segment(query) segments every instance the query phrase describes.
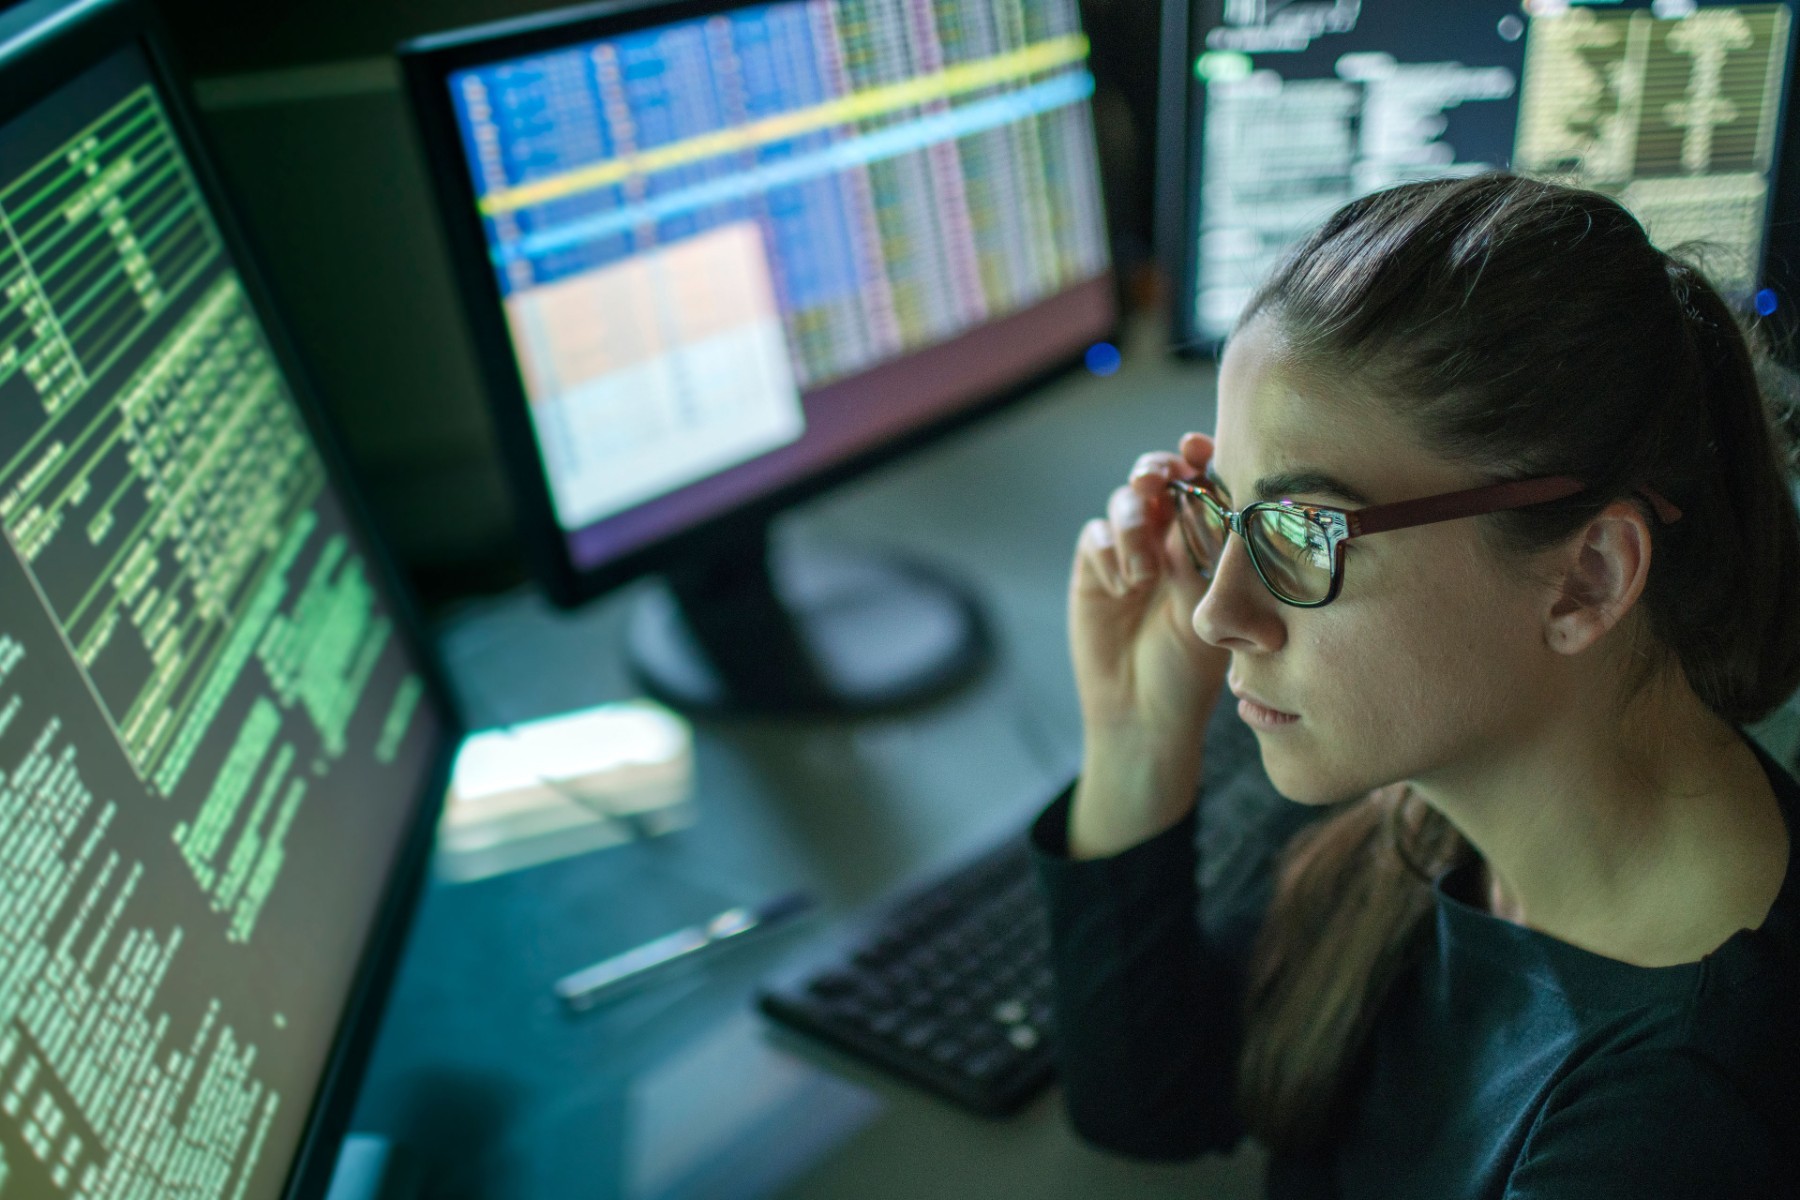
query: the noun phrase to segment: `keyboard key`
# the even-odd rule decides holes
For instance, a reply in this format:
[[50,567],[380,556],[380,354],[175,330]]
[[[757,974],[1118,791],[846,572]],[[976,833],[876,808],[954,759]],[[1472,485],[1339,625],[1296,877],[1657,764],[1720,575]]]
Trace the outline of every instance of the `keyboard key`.
[[808,990],[821,998],[832,999],[853,994],[859,990],[860,984],[859,978],[846,971],[827,971],[813,979],[808,983]]
[[1012,1026],[1008,1032],[1008,1038],[1012,1045],[1021,1051],[1030,1051],[1038,1045],[1041,1039],[1040,1033],[1032,1026],[1020,1024]]
[[980,1052],[964,1062],[964,1072],[977,1080],[992,1079],[1013,1059],[1014,1055],[1004,1048],[994,1048]]
[[953,1067],[964,1057],[968,1050],[966,1044],[958,1038],[942,1038],[931,1046],[928,1053],[932,1061],[946,1067]]
[[922,1051],[938,1037],[940,1026],[935,1022],[925,1021],[910,1025],[900,1035],[900,1043],[909,1050]]
[[920,977],[917,971],[904,963],[896,963],[882,971],[881,978],[888,987],[895,992],[903,994],[911,991],[918,985]]
[[938,951],[928,944],[907,954],[904,960],[905,965],[921,975],[929,976],[938,972],[945,963]]

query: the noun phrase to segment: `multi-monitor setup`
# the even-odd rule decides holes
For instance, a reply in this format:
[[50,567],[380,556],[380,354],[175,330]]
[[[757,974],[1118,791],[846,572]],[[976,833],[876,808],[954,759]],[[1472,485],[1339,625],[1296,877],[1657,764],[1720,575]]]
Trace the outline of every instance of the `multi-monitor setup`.
[[[0,1088],[0,1194],[87,1200],[172,1193],[204,1200],[319,1195],[329,1175],[427,859],[460,723],[424,638],[367,523],[202,150],[181,79],[142,0],[32,0],[0,12]],[[697,703],[850,708],[928,692],[964,668],[970,622],[862,612],[837,636],[813,627],[851,589],[943,590],[912,568],[768,567],[764,526],[778,510],[939,434],[1073,362],[1116,326],[1082,37],[1074,0],[939,0],[938,4],[681,2],[582,10],[413,43],[403,55],[499,432],[548,591],[571,603],[650,570],[677,579],[660,630],[687,650],[643,651],[645,673]],[[1385,182],[1488,163],[1570,172],[1621,195],[1663,240],[1705,235],[1738,256],[1732,286],[1767,308],[1786,304],[1792,263],[1771,224],[1800,201],[1783,148],[1795,18],[1790,6],[1230,1],[1210,11],[1176,2],[1165,23],[1172,68],[1162,150],[1183,342],[1215,340],[1280,247],[1337,202]],[[893,663],[835,665],[820,639],[863,640],[872,627]]]
[[[366,521],[204,153],[182,79],[146,0],[31,0],[0,12],[0,933],[0,1194],[85,1200],[174,1195],[213,1200],[322,1194],[333,1164],[428,854],[460,727],[424,637]],[[463,253],[474,337],[499,370],[488,378],[512,459],[536,474],[522,501],[545,532],[553,591],[569,601],[640,571],[711,558],[711,575],[749,574],[718,598],[784,611],[762,573],[762,524],[775,509],[955,425],[1080,356],[1116,324],[1081,35],[1074,1],[883,6],[816,0],[746,7],[720,3],[574,13],[417,47],[409,55],[428,139],[447,136],[455,153],[439,166],[450,239]],[[751,652],[731,683],[812,704],[847,678],[770,682],[767,614],[735,631]],[[847,679],[886,700],[941,684],[964,668],[941,662],[896,684],[883,665]],[[909,617],[877,637],[905,641]]]

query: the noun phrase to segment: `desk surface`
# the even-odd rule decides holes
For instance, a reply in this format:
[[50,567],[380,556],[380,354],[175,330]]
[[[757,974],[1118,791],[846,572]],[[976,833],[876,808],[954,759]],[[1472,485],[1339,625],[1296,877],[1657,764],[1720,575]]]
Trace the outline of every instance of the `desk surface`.
[[[1213,371],[1163,358],[1157,330],[1141,329],[1116,376],[1069,378],[1001,416],[792,513],[777,535],[822,545],[887,545],[925,556],[970,580],[982,593],[1000,645],[996,667],[975,685],[920,714],[860,721],[697,721],[695,826],[677,833],[471,884],[433,883],[425,896],[362,1093],[354,1127],[393,1136],[424,1159],[430,1198],[705,1197],[1247,1197],[1261,1193],[1255,1152],[1183,1165],[1138,1164],[1096,1152],[1070,1134],[1054,1091],[1012,1120],[979,1119],[775,1028],[751,1010],[756,979],[903,883],[1025,823],[1074,767],[1080,735],[1064,636],[1064,591],[1075,534],[1144,448],[1172,447],[1183,430],[1212,428]],[[474,725],[506,723],[635,695],[618,653],[629,590],[574,613],[555,613],[529,592],[479,604],[441,630],[448,668]],[[572,1019],[551,998],[554,978],[717,911],[797,886],[821,897],[821,912],[619,1004]]]

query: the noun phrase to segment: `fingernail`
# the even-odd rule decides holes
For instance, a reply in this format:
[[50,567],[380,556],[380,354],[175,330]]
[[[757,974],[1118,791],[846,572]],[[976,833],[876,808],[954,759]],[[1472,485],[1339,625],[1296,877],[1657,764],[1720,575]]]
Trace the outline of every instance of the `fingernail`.
[[1146,581],[1150,575],[1149,564],[1142,556],[1136,555],[1128,556],[1127,571],[1129,581],[1133,584],[1140,584]]

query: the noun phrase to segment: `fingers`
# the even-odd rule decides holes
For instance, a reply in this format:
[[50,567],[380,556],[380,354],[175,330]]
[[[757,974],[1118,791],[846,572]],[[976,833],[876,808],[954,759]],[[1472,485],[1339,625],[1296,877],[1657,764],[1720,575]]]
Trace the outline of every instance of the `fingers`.
[[1108,499],[1107,518],[1116,547],[1116,554],[1124,581],[1131,588],[1150,582],[1160,574],[1162,563],[1160,544],[1163,532],[1167,529],[1170,504],[1160,490],[1147,499],[1132,484],[1114,490]]
[[1124,486],[1114,490],[1108,498],[1106,516],[1089,521],[1082,530],[1076,551],[1081,580],[1095,584],[1117,598],[1162,577],[1173,562],[1177,575],[1194,575],[1194,580],[1179,580],[1190,585],[1202,582],[1191,568],[1181,571],[1180,555],[1168,550],[1175,507],[1166,487],[1171,480],[1187,480],[1199,475],[1211,458],[1214,441],[1205,434],[1189,433],[1183,437],[1178,453],[1155,451],[1139,455]]
[[1171,479],[1189,477],[1189,469],[1179,455],[1165,451],[1152,451],[1140,455],[1133,465],[1129,478],[1134,481],[1143,478],[1152,478],[1165,483]]
[[1166,452],[1154,452],[1141,455],[1134,465],[1127,481],[1127,487],[1144,501],[1147,518],[1157,521],[1166,521],[1172,514],[1167,489],[1168,482],[1172,479],[1185,478],[1188,472],[1186,467],[1177,456]]
[[1195,563],[1178,530],[1171,524],[1164,538],[1165,561],[1168,565],[1170,581],[1183,600],[1184,606],[1191,608],[1204,594],[1210,582],[1210,571],[1204,572]]
[[1179,444],[1180,457],[1195,475],[1202,473],[1210,461],[1214,451],[1214,439],[1208,435],[1196,432],[1189,432],[1182,437]]
[[1129,590],[1124,578],[1118,554],[1118,547],[1110,525],[1105,519],[1095,518],[1084,524],[1077,546],[1077,578],[1079,583],[1097,585],[1114,598],[1123,598]]
[[1096,584],[1115,598],[1123,598],[1161,577],[1164,570],[1161,541],[1169,527],[1167,521],[1150,522],[1147,518],[1145,501],[1129,487],[1119,487],[1109,496],[1106,517],[1092,519],[1084,526],[1076,548],[1081,581]]

